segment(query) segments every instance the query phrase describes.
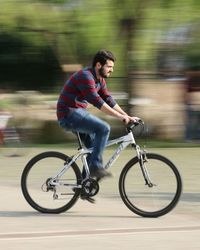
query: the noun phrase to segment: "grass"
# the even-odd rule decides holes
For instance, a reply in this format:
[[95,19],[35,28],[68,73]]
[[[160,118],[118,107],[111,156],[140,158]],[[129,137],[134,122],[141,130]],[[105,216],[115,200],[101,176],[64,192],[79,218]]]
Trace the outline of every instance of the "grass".
[[181,148],[196,147],[200,147],[200,142],[189,142],[174,140],[146,140],[140,139],[142,140],[138,140],[138,144],[140,145],[144,145],[151,148]]
[[[200,147],[200,142],[189,142],[173,140],[168,140],[142,139],[137,139],[136,141],[141,147],[154,148],[187,148]],[[75,141],[71,141],[66,143],[50,144],[30,144],[27,146],[31,147],[35,147],[42,148],[46,147],[51,148],[78,148],[78,143]],[[114,145],[113,147],[115,147]]]

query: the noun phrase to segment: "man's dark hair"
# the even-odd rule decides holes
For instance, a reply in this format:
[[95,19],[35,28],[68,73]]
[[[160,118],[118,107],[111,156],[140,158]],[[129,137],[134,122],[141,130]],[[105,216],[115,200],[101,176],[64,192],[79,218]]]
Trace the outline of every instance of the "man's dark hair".
[[93,59],[92,66],[95,67],[97,62],[98,62],[103,66],[105,65],[107,60],[111,60],[111,61],[115,62],[116,59],[115,58],[112,52],[105,50],[101,50],[97,52]]

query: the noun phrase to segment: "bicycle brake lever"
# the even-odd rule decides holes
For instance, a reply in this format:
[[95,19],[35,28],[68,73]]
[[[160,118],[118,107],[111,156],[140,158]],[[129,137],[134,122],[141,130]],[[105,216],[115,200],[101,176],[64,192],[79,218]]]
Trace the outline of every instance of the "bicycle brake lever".
[[132,121],[128,123],[126,127],[128,128],[126,129],[132,129],[132,128],[137,126],[141,124],[144,125],[144,122],[140,119],[136,121]]
[[133,124],[137,126],[137,125],[141,124],[145,124],[144,123],[141,119],[136,120],[129,123],[132,125]]

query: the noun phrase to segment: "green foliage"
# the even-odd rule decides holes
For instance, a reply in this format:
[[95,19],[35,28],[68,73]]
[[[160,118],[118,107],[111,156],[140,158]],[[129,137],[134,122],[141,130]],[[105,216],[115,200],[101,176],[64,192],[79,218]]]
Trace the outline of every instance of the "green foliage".
[[52,52],[51,48],[47,46],[37,46],[29,43],[21,38],[17,37],[16,35],[12,35],[4,33],[0,35],[0,55],[1,53],[0,62],[1,73],[0,76],[0,87],[3,89],[28,89],[43,90],[53,86],[58,78],[59,72],[59,64],[55,56]]
[[40,2],[43,2],[49,4],[49,3],[58,4],[62,4],[67,2],[71,2],[70,1],[64,0],[40,0]]
[[[200,2],[196,0],[185,1],[177,0],[153,0],[149,1],[117,0],[40,0],[36,1],[32,0],[25,0],[21,1],[17,0],[1,1],[0,15],[1,37],[9,37],[9,47],[0,42],[0,48],[1,57],[0,61],[1,65],[8,63],[9,65],[23,61],[25,66],[32,62],[30,69],[40,61],[43,65],[43,72],[52,71],[52,67],[44,69],[44,65],[51,62],[54,68],[59,68],[55,65],[78,63],[85,65],[90,64],[91,58],[96,51],[102,48],[106,48],[111,50],[117,55],[117,62],[114,76],[125,76],[127,67],[142,69],[153,68],[158,49],[157,38],[158,33],[163,33],[174,27],[196,22],[199,20],[199,12]],[[196,42],[195,53],[192,45],[186,55],[198,53],[200,45]],[[1,78],[1,85],[8,81]],[[26,72],[32,75],[36,75],[27,69]],[[43,84],[45,76],[37,86]],[[127,51],[128,44],[132,51]],[[49,82],[57,82],[53,76],[53,80]],[[50,60],[46,54],[50,54]],[[129,61],[126,59],[129,54]]]

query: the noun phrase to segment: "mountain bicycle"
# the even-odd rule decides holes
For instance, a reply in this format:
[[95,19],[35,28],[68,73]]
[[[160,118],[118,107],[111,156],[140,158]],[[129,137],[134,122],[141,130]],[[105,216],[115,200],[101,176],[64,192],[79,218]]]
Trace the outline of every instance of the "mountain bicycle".
[[[106,170],[111,167],[122,151],[130,145],[136,151],[136,156],[129,160],[123,168],[119,178],[119,191],[121,198],[124,203],[130,210],[138,215],[145,217],[158,217],[166,214],[174,208],[180,199],[182,188],[182,181],[178,170],[174,164],[167,158],[158,154],[152,153],[148,153],[137,144],[133,132],[133,128],[137,126],[144,126],[143,121],[138,121],[126,126],[126,135],[112,140],[108,141],[106,147],[109,147],[115,144],[120,144],[104,166]],[[31,207],[42,213],[59,213],[64,212],[72,207],[83,193],[89,197],[95,196],[99,191],[99,179],[91,178],[89,168],[87,162],[87,155],[92,153],[92,148],[85,148],[80,138],[79,132],[77,133],[79,146],[78,152],[72,156],[68,156],[62,153],[53,151],[44,152],[35,156],[28,162],[23,171],[21,179],[21,186],[24,197]],[[80,169],[77,164],[78,159],[80,161],[86,173],[86,176],[83,180]]]

